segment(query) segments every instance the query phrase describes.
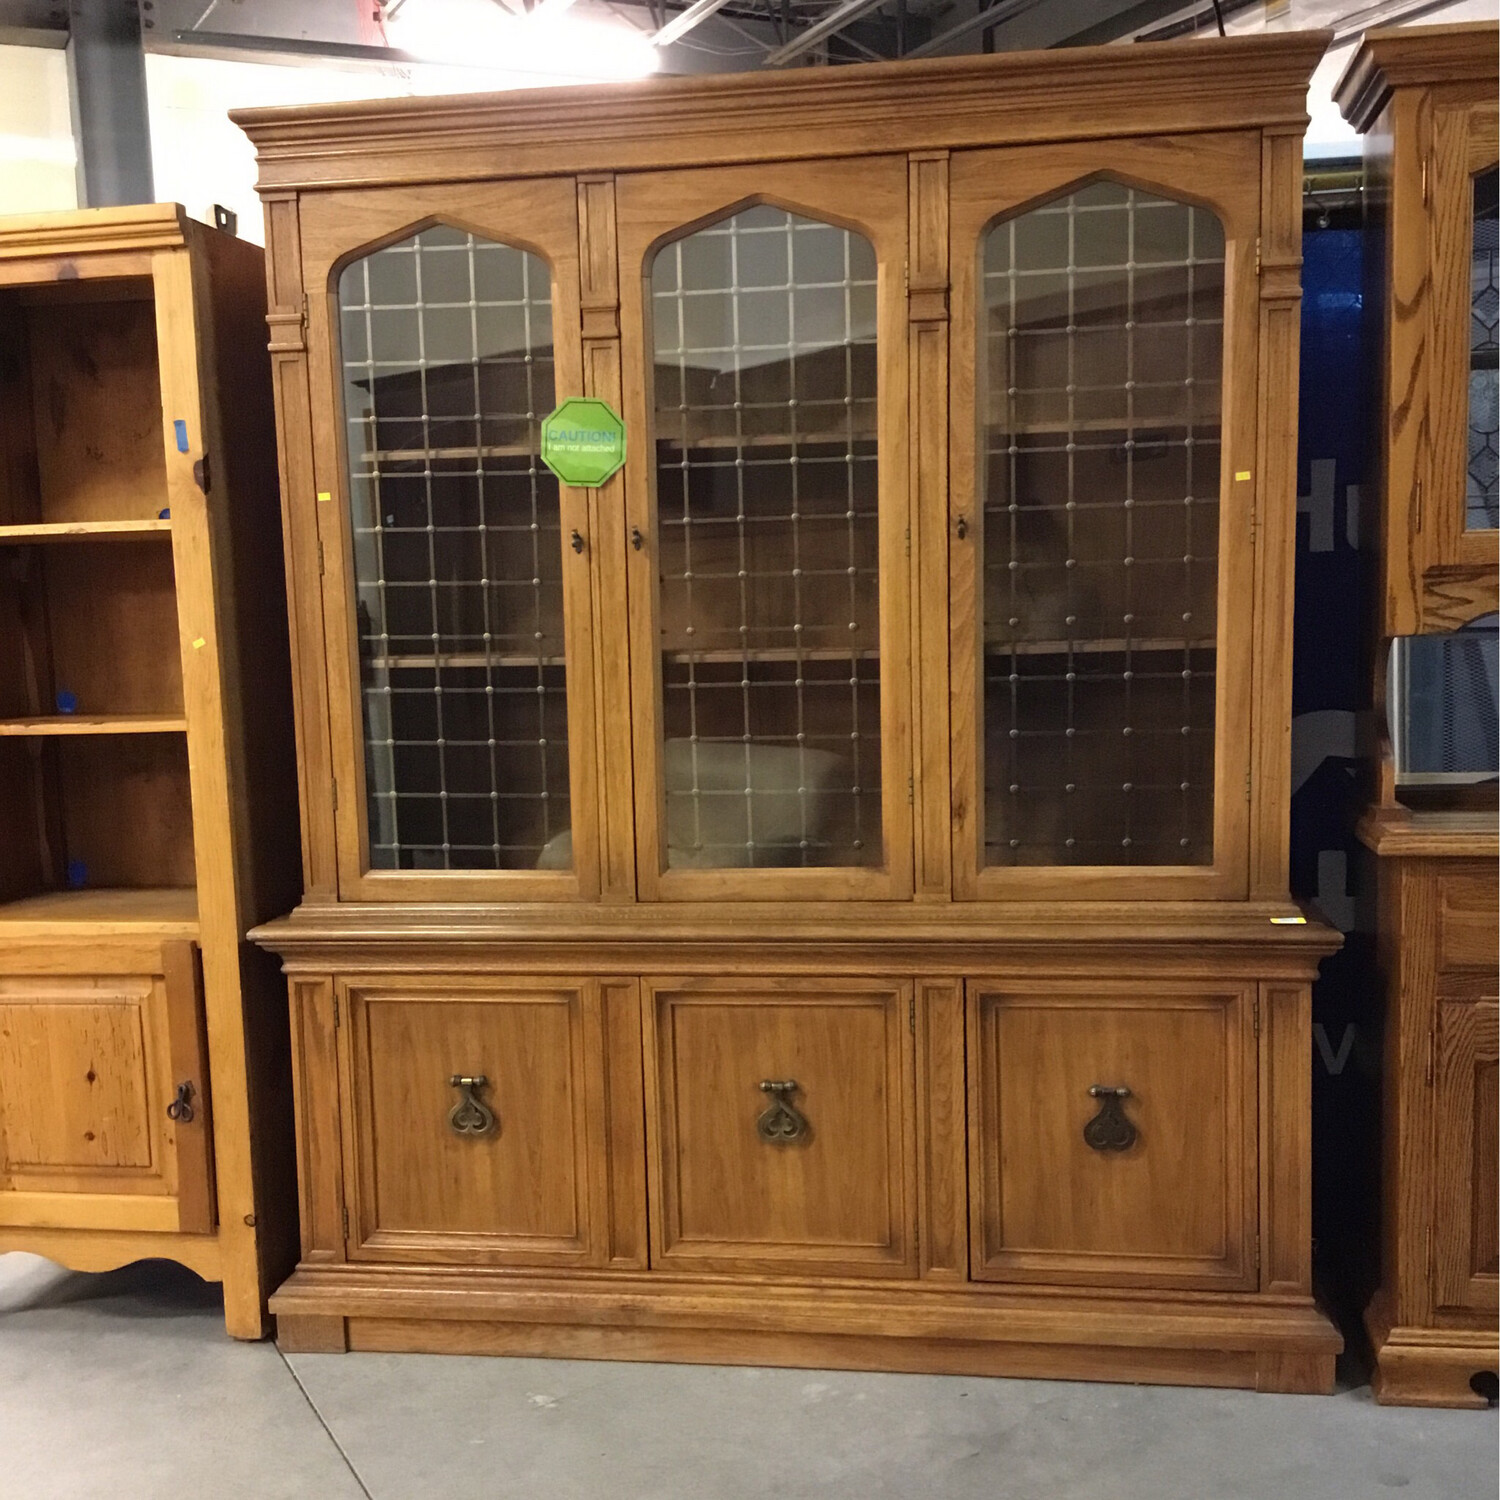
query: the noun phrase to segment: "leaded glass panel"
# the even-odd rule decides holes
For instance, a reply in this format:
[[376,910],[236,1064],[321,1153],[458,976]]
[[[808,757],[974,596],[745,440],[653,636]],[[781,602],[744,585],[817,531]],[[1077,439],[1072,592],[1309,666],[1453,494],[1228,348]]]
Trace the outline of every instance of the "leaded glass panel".
[[1468,530],[1500,528],[1500,343],[1497,339],[1497,250],[1500,246],[1500,224],[1497,220],[1497,187],[1500,183],[1500,171],[1493,169],[1475,176],[1473,186],[1473,234],[1471,264],[1471,306],[1466,505],[1466,519]]
[[667,864],[669,868],[877,866],[882,862],[877,460],[876,263],[872,245],[858,234],[769,206],[757,205],[663,247],[653,259],[650,277],[657,496]]
[[1101,180],[990,227],[982,244],[978,395],[983,538],[983,695],[984,861],[989,866],[1206,864],[1212,860],[1224,258],[1223,229],[1213,212]]
[[559,495],[557,482],[539,461],[539,424],[555,403],[550,273],[538,256],[455,229],[434,227],[352,262],[339,277],[338,291],[364,734],[370,866],[375,869],[501,870],[571,865]]

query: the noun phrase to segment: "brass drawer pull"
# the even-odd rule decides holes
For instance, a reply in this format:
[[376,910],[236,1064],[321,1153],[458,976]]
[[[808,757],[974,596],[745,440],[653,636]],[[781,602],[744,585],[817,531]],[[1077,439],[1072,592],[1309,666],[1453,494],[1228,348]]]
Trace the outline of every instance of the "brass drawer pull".
[[461,1097],[448,1116],[449,1128],[457,1135],[483,1136],[497,1130],[497,1120],[494,1112],[477,1097],[477,1090],[486,1086],[488,1081],[485,1075],[455,1075],[450,1078],[450,1085],[462,1091]]
[[807,1118],[790,1102],[789,1096],[797,1090],[798,1086],[795,1080],[763,1080],[758,1087],[771,1097],[772,1102],[757,1120],[757,1132],[763,1141],[776,1145],[788,1145],[804,1139],[811,1133]]
[[178,1085],[175,1098],[165,1109],[169,1119],[177,1123],[191,1123],[195,1117],[195,1110],[192,1101],[194,1090],[193,1084],[188,1080]]
[[1131,1095],[1131,1090],[1124,1086],[1093,1085],[1089,1090],[1090,1096],[1100,1101],[1099,1113],[1084,1126],[1083,1137],[1087,1145],[1100,1152],[1122,1152],[1128,1150],[1137,1140],[1137,1128],[1123,1112],[1123,1100]]

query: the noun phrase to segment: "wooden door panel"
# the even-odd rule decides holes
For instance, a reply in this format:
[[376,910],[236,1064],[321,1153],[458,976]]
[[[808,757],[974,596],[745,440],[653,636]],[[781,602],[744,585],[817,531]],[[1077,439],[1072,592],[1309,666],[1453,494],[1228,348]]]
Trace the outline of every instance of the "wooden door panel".
[[1495,1313],[1500,1307],[1500,1232],[1497,1228],[1497,1179],[1500,1175],[1497,1123],[1500,1117],[1500,1002],[1438,999],[1436,1071],[1433,1253],[1434,1305],[1439,1308]]
[[[110,957],[101,950],[77,955],[93,972],[71,972],[68,958],[49,957],[46,974],[7,973],[0,977],[0,1225],[207,1232],[213,1224],[210,1137],[196,961],[191,943],[172,943],[150,951],[149,972],[99,973]],[[169,1113],[183,1084],[187,1108]],[[3,966],[25,968],[26,959],[17,955]]]
[[[1261,136],[1250,132],[955,151],[950,163],[951,378],[948,537],[952,695],[953,887],[959,899],[1237,898],[1249,888],[1252,632],[1237,627],[1251,611],[1281,607],[1257,598],[1251,536],[1256,490],[1275,481],[1256,472]],[[1085,225],[1108,223],[1111,211],[1089,196],[1120,194],[1121,244],[1100,230],[1085,250]],[[1125,240],[1142,239],[1141,266],[1127,271]],[[1200,252],[1184,248],[1211,226],[1216,245]],[[1161,233],[1173,213],[1192,219]]]
[[762,987],[728,981],[652,982],[647,1014],[654,1264],[828,1274],[904,1274],[914,1272],[914,1147],[908,986],[823,980],[770,982]]
[[[328,731],[337,792],[332,796],[341,894],[365,900],[591,900],[599,890],[598,758],[591,590],[600,557],[589,527],[589,491],[561,485],[553,505],[550,474],[518,488],[494,477],[494,465],[534,455],[537,418],[583,389],[576,188],[570,177],[451,186],[430,184],[313,195],[301,208],[302,278],[309,291],[307,339],[329,699]],[[464,288],[457,261],[425,290],[369,291],[373,305],[397,303],[396,321],[365,350],[357,327],[339,325],[344,272],[425,232],[472,234],[479,257],[502,252],[545,263],[524,273],[526,292]],[[415,367],[409,352],[392,363],[377,347],[383,338],[417,338],[470,341],[462,359],[451,344],[420,392],[392,390],[391,409],[415,420],[389,422],[393,447],[362,449],[345,399],[346,362],[378,357],[392,369]],[[433,636],[419,650],[403,622],[375,654],[368,594],[413,599],[412,585],[432,574]],[[437,509],[438,549],[426,567],[412,544],[422,529],[392,498],[403,493]],[[371,526],[355,526],[375,475],[381,483],[380,531],[390,528],[377,564],[370,551]],[[424,729],[428,665],[446,672],[438,705],[449,712],[445,733]],[[367,738],[371,691],[390,699],[390,726]],[[519,739],[537,749],[519,768],[504,753]],[[499,737],[482,708],[489,698],[512,732]],[[427,490],[405,488],[416,463],[433,476]],[[511,345],[528,350],[524,365],[489,357]],[[487,408],[479,429],[460,420],[478,404]],[[531,417],[519,410],[521,389],[539,408]],[[445,799],[430,801],[441,761]],[[483,499],[476,474],[491,466]],[[530,672],[531,702],[517,673]]]
[[1157,985],[1040,985],[1015,989],[972,981],[969,987],[974,1263],[978,1277],[1191,1286],[1252,1286],[1255,1272],[1251,1244],[1256,1185],[1253,1014],[1249,988],[1191,989],[1170,981]]
[[[352,1102],[351,1257],[365,1259],[428,1259],[563,1265],[596,1263],[605,1255],[606,1211],[600,1207],[607,1167],[602,1088],[588,1080],[589,1032],[598,1026],[599,993],[596,981],[453,981],[344,986],[349,1017],[346,1098]],[[615,1151],[639,1150],[638,1143],[615,1141]]]
[[[638,540],[628,553],[638,887],[643,899],[908,898],[912,889],[910,520],[908,490],[907,159],[902,155],[629,174],[616,180],[625,420],[635,440],[625,469],[627,521]],[[803,231],[852,236],[842,263],[801,249]],[[733,236],[743,275],[701,253],[715,234]],[[785,215],[785,234],[734,228],[745,217]],[[817,300],[847,280],[841,324]],[[732,304],[732,336],[708,328]],[[656,269],[673,266],[670,293],[654,287]]]

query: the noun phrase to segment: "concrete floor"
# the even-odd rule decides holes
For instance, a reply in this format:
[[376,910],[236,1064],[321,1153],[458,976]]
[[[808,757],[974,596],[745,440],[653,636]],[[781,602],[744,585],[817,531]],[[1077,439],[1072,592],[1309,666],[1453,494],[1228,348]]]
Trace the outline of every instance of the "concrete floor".
[[163,1262],[96,1277],[72,1276],[32,1256],[0,1256],[0,1500],[240,1500],[796,1500],[811,1496],[872,1500],[1367,1500],[1398,1491],[1404,1500],[1491,1500],[1497,1489],[1495,1413],[1377,1409],[1364,1386],[1324,1399],[1196,1390],[966,1378],[445,1357],[368,1355],[283,1357],[272,1345],[236,1345],[223,1335],[215,1289]]

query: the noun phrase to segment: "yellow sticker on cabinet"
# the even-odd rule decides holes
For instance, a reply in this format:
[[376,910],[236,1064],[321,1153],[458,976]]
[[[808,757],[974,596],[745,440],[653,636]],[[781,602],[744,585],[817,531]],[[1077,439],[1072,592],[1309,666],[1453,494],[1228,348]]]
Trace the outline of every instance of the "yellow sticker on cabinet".
[[1235,475],[1236,481],[1241,482],[1249,481],[1252,476],[1251,471],[1237,471]]
[[331,501],[331,492],[317,492],[317,499],[319,503],[327,503]]
[[1308,921],[1307,917],[1303,915],[1293,916],[1274,916],[1270,918],[1271,923],[1278,925],[1306,925]]
[[194,650],[204,649],[206,643],[206,639],[200,636],[191,643]]

